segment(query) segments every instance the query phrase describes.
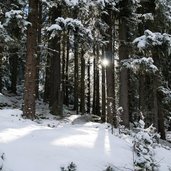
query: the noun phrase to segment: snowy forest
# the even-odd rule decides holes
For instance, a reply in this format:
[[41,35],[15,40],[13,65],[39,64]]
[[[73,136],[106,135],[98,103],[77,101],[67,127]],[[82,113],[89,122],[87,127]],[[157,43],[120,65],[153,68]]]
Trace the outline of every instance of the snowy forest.
[[171,171],[171,165],[171,0],[0,0],[0,123],[0,171],[133,171]]

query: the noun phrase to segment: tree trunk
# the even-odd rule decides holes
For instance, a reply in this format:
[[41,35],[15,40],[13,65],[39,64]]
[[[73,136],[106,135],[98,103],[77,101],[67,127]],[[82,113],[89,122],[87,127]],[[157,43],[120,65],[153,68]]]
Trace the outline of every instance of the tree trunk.
[[50,46],[54,51],[53,50],[51,58],[50,73],[50,104],[49,102],[51,113],[55,115],[60,115],[59,110],[59,100],[63,100],[61,99],[59,99],[60,93],[61,74],[60,71],[61,70],[60,63],[60,38],[59,36],[55,36],[51,42],[51,46]]
[[88,59],[87,68],[87,92],[88,90],[87,95],[87,113],[91,114],[90,113],[91,103],[91,99],[90,86],[90,58]]
[[110,48],[110,45],[108,45],[109,47],[108,46],[105,52],[106,56],[106,58],[107,58],[109,62],[109,66],[106,67],[106,74],[107,90],[107,122],[111,123],[115,127],[117,127],[116,113],[115,104],[115,98],[114,81],[115,81],[114,78],[114,64],[112,60],[113,60],[112,50],[111,52]]
[[[158,130],[159,134],[160,132],[161,138],[162,139],[166,139],[165,131],[164,120],[165,119],[164,115],[162,100],[163,99],[162,95],[159,90],[158,92],[158,87],[162,85],[162,79],[160,73],[156,73],[158,74],[155,76],[154,86],[156,87],[154,94],[155,92],[153,102],[155,104],[153,108],[155,108],[152,110],[156,111],[157,109],[157,113],[153,113],[153,115],[157,117],[156,119],[158,122],[157,121]],[[160,66],[160,58],[157,52],[158,51],[153,51],[153,52],[152,56],[153,54],[154,63],[156,66]]]
[[[50,109],[52,114],[57,115],[62,115],[62,107],[61,103],[63,103],[62,99],[61,84],[61,63],[60,54],[61,50],[60,47],[60,43],[61,37],[59,32],[55,37],[53,37],[49,44],[50,45],[50,49],[52,49],[52,52],[50,66],[50,99],[49,103]],[[52,19],[51,17],[52,23],[55,23],[55,20],[56,18],[61,16],[61,7],[59,6],[57,7],[53,7],[51,13],[52,11]]]
[[92,113],[95,114],[97,113],[95,113],[96,111],[96,105],[95,107],[96,103],[96,57],[95,50],[95,46],[94,44],[93,51],[94,58],[93,63],[93,100]]
[[[105,66],[102,65],[102,109],[101,120],[102,122],[106,122],[106,83],[105,78],[106,80],[105,71]],[[104,50],[102,53],[102,61],[104,58]]]
[[96,115],[99,115],[100,117],[100,96],[99,92],[100,94],[99,89],[99,65],[98,67],[99,63],[99,49],[98,45],[95,45],[93,50],[94,52],[93,51],[94,55],[94,76],[93,91],[93,109],[92,113]]
[[23,114],[24,116],[33,120],[35,117],[35,107],[36,89],[36,70],[37,58],[36,60],[37,54],[37,35],[38,11],[38,0],[29,0],[29,14],[28,19],[30,23],[33,23],[28,27],[27,42],[27,54],[26,59],[25,74],[24,93],[24,103]]
[[79,52],[78,37],[78,28],[76,28],[76,30],[74,32],[74,110],[76,110],[77,115],[78,113],[78,52],[79,54],[78,50]]
[[41,53],[41,46],[40,48],[41,44],[41,34],[42,20],[42,2],[39,0],[38,9],[38,48],[37,63],[37,69],[36,74],[37,74],[36,78],[37,76],[36,87],[36,98],[39,98],[39,76],[40,66],[39,68]]
[[69,58],[70,44],[69,34],[69,30],[68,29],[67,38],[67,45],[66,60],[66,81],[65,79],[66,87],[65,85],[66,89],[65,92],[66,90],[65,103],[68,107],[69,103],[69,93],[68,89],[69,85],[69,78],[68,80],[69,74],[68,70],[69,64]]
[[[119,104],[123,109],[122,117],[123,123],[125,126],[125,127],[129,128],[129,96],[128,89],[129,91],[128,84],[128,70],[125,68],[123,68],[120,72],[120,93]],[[124,19],[120,19],[119,28],[119,39],[121,43],[120,42],[119,51],[119,59],[120,61],[128,58],[128,49],[126,45],[127,39],[127,30],[126,21]]]
[[104,55],[105,53],[105,58],[108,60],[109,64],[110,65],[106,66],[106,75],[107,93],[107,122],[111,123],[114,127],[117,127],[116,111],[115,100],[115,78],[114,61],[114,57],[113,52],[114,54],[113,47],[113,39],[114,41],[113,32],[113,24],[114,20],[111,8],[110,9],[110,5],[108,9],[108,13],[109,15],[104,14],[103,18],[106,23],[107,23],[109,27],[107,31],[107,34],[106,39],[108,42],[106,45]]
[[96,71],[95,76],[96,74],[95,79],[95,86],[96,84],[95,89],[96,94],[95,92],[96,97],[94,98],[96,98],[95,103],[95,114],[99,116],[100,116],[100,99],[99,84],[99,47],[97,44],[96,49],[97,52],[95,53],[97,54],[96,59],[96,63],[95,64],[96,70],[95,68]]
[[65,58],[66,54],[65,52],[66,46],[66,35],[64,31],[63,35],[62,48],[62,99],[64,100],[62,100],[64,103],[65,105],[66,97],[66,76],[65,72],[66,64],[66,56]]
[[3,48],[1,44],[0,47],[0,93],[2,93],[3,86],[2,79],[3,75],[2,72],[3,72],[2,68],[2,64],[3,52]]
[[85,61],[84,56],[84,52],[82,49],[81,56],[81,98],[80,111],[83,116],[85,113]]

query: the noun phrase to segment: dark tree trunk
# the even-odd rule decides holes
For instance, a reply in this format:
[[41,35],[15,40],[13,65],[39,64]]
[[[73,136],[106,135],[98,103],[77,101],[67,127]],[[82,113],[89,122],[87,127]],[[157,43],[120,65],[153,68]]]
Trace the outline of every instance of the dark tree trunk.
[[114,39],[113,34],[113,26],[114,20],[112,12],[110,5],[107,9],[109,15],[103,14],[103,20],[107,23],[109,27],[107,31],[107,34],[106,39],[108,42],[106,45],[104,55],[105,53],[105,58],[109,61],[109,65],[106,68],[106,75],[107,93],[107,122],[111,123],[115,128],[117,125],[116,113],[115,98],[115,78],[114,73],[115,75],[114,64],[114,57],[113,52],[114,54],[113,47],[113,43]]
[[[156,77],[155,75],[155,81],[153,82],[156,89],[154,91],[154,97],[153,101],[154,105],[153,107],[154,109],[152,110],[156,111],[157,109],[157,113],[153,113],[154,116],[158,118],[156,118],[157,121],[156,125],[158,126],[158,132],[160,133],[161,137],[161,139],[166,139],[165,131],[164,118],[165,120],[164,114],[162,100],[163,102],[163,98],[161,93],[158,89],[158,87],[162,85],[162,79],[160,73],[157,73]],[[154,63],[156,66],[160,66],[160,58],[156,50],[156,52],[153,51],[153,55]]]
[[81,56],[81,98],[80,111],[83,116],[85,113],[85,61],[84,56],[84,52],[82,49]]
[[90,58],[88,59],[87,68],[87,92],[88,90],[87,95],[87,113],[90,113],[91,103],[91,99],[90,86]]
[[68,29],[67,38],[67,45],[66,60],[66,81],[65,79],[66,86],[65,86],[66,88],[65,92],[66,90],[65,103],[68,107],[69,103],[69,93],[68,89],[69,85],[69,78],[68,80],[69,76],[68,68],[69,66],[69,58],[70,44],[69,34],[69,30]]
[[3,74],[2,65],[3,51],[3,48],[1,44],[0,46],[0,93],[2,93],[3,86],[2,79],[3,75],[2,72]]
[[[102,122],[106,122],[106,84],[105,77],[106,79],[105,72],[105,66],[102,65],[102,109],[101,120]],[[104,58],[104,52],[102,52],[102,61]]]
[[114,81],[115,81],[114,78],[114,64],[112,60],[113,60],[112,50],[111,52],[110,47],[110,45],[108,45],[109,47],[108,46],[105,52],[106,56],[106,57],[109,61],[110,65],[106,67],[106,75],[107,91],[107,122],[108,122],[115,126],[116,128],[117,124],[116,115],[115,102],[115,98]]
[[169,55],[168,56],[168,71],[167,69],[168,73],[167,72],[168,75],[168,85],[171,90],[171,73],[170,75],[171,71],[171,54]]
[[36,98],[39,98],[39,74],[40,66],[39,66],[41,54],[41,47],[40,49],[41,43],[41,34],[42,20],[42,2],[39,0],[38,9],[38,48],[37,63],[37,69],[36,74],[37,74],[36,78],[37,76],[36,87]]
[[77,51],[79,51],[79,47],[78,40],[79,39],[78,36],[78,28],[76,28],[76,30],[74,32],[74,110],[76,110],[77,115],[78,113],[78,56],[79,52]]
[[95,83],[96,87],[95,85],[95,90],[96,94],[95,92],[96,97],[94,98],[96,98],[95,103],[95,114],[99,116],[100,116],[100,98],[99,83],[99,48],[97,44],[96,48],[97,46],[96,50],[97,52],[95,67],[96,67],[95,71],[96,69],[95,76]]
[[[52,52],[50,66],[50,99],[49,103],[50,109],[52,114],[57,115],[62,115],[62,107],[61,102],[63,105],[62,97],[62,93],[60,88],[61,82],[61,66],[60,51],[61,53],[60,46],[60,39],[61,41],[60,33],[53,38],[52,39],[49,44],[50,45],[50,49],[52,49]],[[61,7],[59,6],[57,7],[53,7],[51,13],[52,13],[52,17],[51,19],[52,23],[55,23],[55,20],[56,18],[61,16]]]
[[96,106],[95,107],[96,103],[96,57],[95,50],[95,46],[94,44],[93,51],[94,58],[93,63],[93,100],[92,113],[95,114],[96,114],[95,111],[96,113],[96,108],[95,110]]
[[50,100],[49,102],[51,113],[55,115],[59,115],[58,111],[59,109],[59,104],[60,86],[61,79],[60,68],[61,70],[60,63],[60,45],[59,40],[60,42],[60,38],[61,37],[57,36],[52,39],[54,40],[51,40],[51,44],[50,46],[54,51],[53,50],[51,58],[50,73]]
[[66,64],[66,51],[65,53],[66,45],[66,36],[64,31],[63,35],[62,48],[62,99],[64,100],[62,100],[65,105],[66,103],[66,78],[65,80],[66,76],[65,72]]
[[[129,91],[128,84],[128,70],[125,68],[123,68],[120,72],[120,93],[119,104],[123,109],[122,117],[123,123],[128,129],[129,127],[129,96],[128,89]],[[122,19],[120,19],[119,28],[119,39],[121,43],[120,42],[119,51],[119,59],[120,61],[128,58],[128,49],[126,45],[127,39],[127,31],[126,20]]]
[[100,94],[99,89],[99,65],[98,67],[99,63],[99,50],[98,45],[95,45],[94,48],[93,52],[94,50],[94,76],[93,91],[93,108],[92,113],[96,115],[99,115],[100,117],[100,96],[99,92]]
[[36,89],[36,67],[37,61],[36,57],[37,51],[37,35],[38,11],[38,0],[29,0],[29,14],[28,19],[32,24],[28,26],[27,41],[27,54],[26,59],[25,74],[24,93],[24,103],[23,114],[24,116],[33,120],[35,117],[35,107]]

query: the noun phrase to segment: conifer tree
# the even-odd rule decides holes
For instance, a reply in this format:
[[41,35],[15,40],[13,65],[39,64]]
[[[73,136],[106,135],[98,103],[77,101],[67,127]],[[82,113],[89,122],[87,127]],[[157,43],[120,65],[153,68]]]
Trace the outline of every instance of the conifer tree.
[[36,77],[37,51],[37,30],[38,12],[38,0],[29,0],[28,19],[31,24],[29,25],[27,35],[27,51],[25,69],[25,74],[24,93],[24,102],[23,115],[28,118],[33,119],[35,119],[35,109],[36,91]]

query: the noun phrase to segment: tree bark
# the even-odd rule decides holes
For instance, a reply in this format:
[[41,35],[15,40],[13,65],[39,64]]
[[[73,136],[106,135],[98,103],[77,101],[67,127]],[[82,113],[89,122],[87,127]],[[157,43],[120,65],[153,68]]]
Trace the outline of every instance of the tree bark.
[[76,110],[77,115],[78,113],[78,56],[79,52],[77,51],[79,51],[78,38],[79,40],[78,35],[78,28],[76,28],[76,30],[74,32],[74,110]]
[[66,47],[66,35],[64,31],[63,35],[62,46],[62,99],[64,100],[62,100],[65,105],[66,101],[65,103],[66,100],[66,75],[65,71],[66,65],[66,55],[65,51]]
[[85,61],[84,56],[84,52],[82,49],[81,56],[81,98],[80,111],[83,116],[85,113]]
[[[62,98],[61,81],[61,61],[60,57],[61,49],[60,44],[61,36],[59,32],[58,35],[55,35],[50,42],[49,45],[52,50],[51,60],[50,65],[50,99],[49,104],[51,113],[55,115],[61,115],[62,117],[62,105],[63,103]],[[61,16],[61,6],[57,6],[59,7],[53,7],[51,13],[52,14],[51,19],[52,23],[55,23],[55,20],[56,18]]]
[[39,0],[38,9],[38,48],[37,63],[37,69],[36,74],[37,74],[36,78],[37,76],[36,87],[36,97],[38,100],[39,96],[39,77],[40,65],[39,67],[40,62],[41,58],[40,60],[41,54],[41,46],[40,48],[41,43],[41,39],[42,35],[41,37],[42,33],[41,35],[42,20],[42,2]]
[[65,70],[66,74],[66,78],[65,82],[66,84],[65,89],[66,87],[65,93],[66,91],[65,103],[68,107],[69,104],[69,93],[68,89],[69,85],[69,78],[68,80],[69,76],[68,68],[69,66],[69,56],[70,46],[70,42],[69,33],[70,33],[68,29],[67,36],[67,45],[66,60],[66,72]]
[[29,14],[28,19],[31,24],[28,28],[27,39],[27,52],[25,70],[25,74],[24,93],[24,102],[23,115],[28,118],[33,119],[31,120],[35,119],[35,108],[36,90],[36,70],[37,58],[36,60],[37,54],[37,34],[38,8],[38,0],[29,0]]
[[2,68],[2,64],[3,52],[3,48],[1,44],[0,47],[0,93],[2,93],[3,86],[2,79],[3,75],[2,72],[3,72]]
[[165,130],[164,121],[164,115],[162,107],[160,103],[162,103],[158,100],[160,99],[161,99],[159,93],[158,95],[158,99],[157,98],[158,108],[158,132],[160,133],[161,139],[165,140],[166,138]]
[[[125,127],[129,128],[129,96],[128,89],[129,91],[128,84],[128,70],[126,68],[122,68],[120,72],[120,91],[119,104],[123,109],[122,117],[123,123],[125,126]],[[126,21],[124,19],[120,19],[119,24],[119,39],[121,43],[120,42],[119,51],[119,59],[120,61],[128,58],[128,49],[126,45],[127,39],[127,30]]]
[[[154,85],[156,89],[154,91],[155,95],[154,93],[153,104],[154,102],[153,111],[156,112],[157,110],[157,113],[153,113],[153,116],[155,116],[157,121],[156,125],[158,126],[158,132],[160,133],[161,137],[161,139],[166,139],[165,130],[164,120],[165,120],[162,101],[163,98],[161,93],[162,92],[158,91],[159,86],[163,85],[162,84],[162,79],[160,73],[156,73],[158,74],[155,76],[155,80],[156,81],[152,82],[156,84]],[[153,51],[153,52],[152,56],[153,54],[154,63],[156,66],[160,66],[160,58],[157,52]]]
[[102,15],[103,19],[109,27],[107,30],[106,41],[107,39],[108,43],[106,43],[105,50],[104,55],[105,53],[105,58],[108,60],[109,64],[110,65],[106,66],[106,75],[107,93],[107,122],[111,123],[114,127],[117,127],[116,109],[115,102],[115,76],[114,61],[114,57],[113,52],[114,54],[113,47],[113,39],[114,41],[113,32],[113,24],[114,20],[112,11],[110,5],[108,8],[107,6],[108,15],[104,14]]
[[97,53],[95,67],[96,67],[96,71],[95,76],[96,74],[95,79],[95,86],[96,84],[95,88],[96,94],[95,92],[96,96],[95,99],[96,97],[95,104],[95,114],[99,116],[100,116],[100,94],[99,89],[100,91],[99,86],[99,47],[97,44],[96,49],[96,55]]
[[95,114],[97,113],[95,113],[96,111],[96,55],[95,51],[96,53],[95,48],[95,44],[93,47],[93,53],[94,57],[93,64],[93,100],[92,113]]
[[91,105],[91,98],[90,85],[90,58],[88,59],[87,68],[87,92],[88,90],[87,95],[87,113],[91,114],[90,113]]
[[[106,122],[106,81],[105,70],[105,66],[102,65],[102,107],[101,120],[102,122]],[[102,53],[102,61],[104,58],[104,50]]]

